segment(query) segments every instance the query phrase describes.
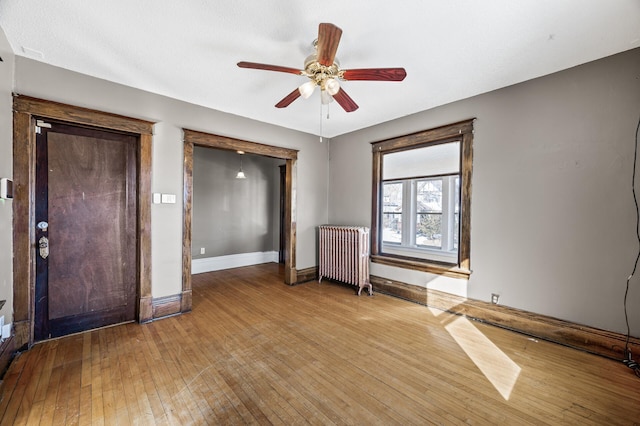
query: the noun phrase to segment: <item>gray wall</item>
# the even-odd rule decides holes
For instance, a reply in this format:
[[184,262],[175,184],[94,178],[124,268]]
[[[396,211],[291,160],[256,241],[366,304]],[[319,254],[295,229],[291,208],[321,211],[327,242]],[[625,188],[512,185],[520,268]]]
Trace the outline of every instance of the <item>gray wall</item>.
[[[199,147],[194,148],[193,179],[193,193],[192,254],[193,258],[204,258],[243,253],[277,251],[279,245],[275,244],[279,229],[278,217],[274,218],[279,208],[279,164],[284,164],[283,160],[248,154],[241,156],[235,152]],[[239,169],[241,157],[246,179],[235,179]],[[205,254],[200,254],[200,248],[205,248]]]
[[[0,64],[0,178],[12,178],[12,97],[14,62],[14,56],[3,32],[0,28],[0,57],[4,60]],[[13,302],[13,270],[12,261],[13,257],[12,234],[12,200],[0,200],[0,300],[6,300],[6,304],[0,311],[0,315],[5,315],[5,322],[12,322]]]
[[[471,233],[473,273],[469,281],[442,278],[428,274],[372,264],[372,274],[489,301],[491,292],[500,293],[503,304],[617,332],[625,332],[622,304],[625,282],[636,254],[635,211],[631,194],[631,174],[634,132],[640,110],[640,49],[622,54],[339,137],[330,142],[331,162],[327,163],[329,143],[319,144],[317,137],[269,125],[163,97],[19,57],[15,58],[14,92],[154,121],[152,192],[182,194],[182,127],[299,150],[297,197],[297,268],[302,269],[316,265],[316,226],[325,223],[370,225],[371,177],[371,151],[369,142],[418,131],[476,116]],[[181,283],[182,199],[178,196],[178,203],[152,205],[152,293],[155,298],[180,293]],[[11,174],[11,65],[14,55],[4,53],[0,69],[0,175]],[[0,297],[8,299],[11,307],[11,202],[4,202],[0,209]],[[640,279],[633,279],[629,300],[632,335],[640,334]],[[0,49],[8,48],[3,38]]]
[[[327,157],[328,143],[319,143],[317,137],[198,106],[48,65],[21,57],[16,57],[15,80],[14,92],[22,94],[157,122],[154,126],[152,161],[152,192],[177,194],[177,204],[153,204],[151,219],[152,257],[152,297],[160,297],[177,294],[181,291],[182,271],[182,223],[183,153],[182,128],[186,128],[251,141],[298,150],[297,173],[297,183],[296,234],[297,238],[296,267],[302,269],[316,265],[316,227],[328,221],[327,193],[328,181]],[[10,152],[10,143],[6,150]]]
[[[471,211],[471,265],[473,272],[469,281],[442,278],[429,274],[372,264],[372,274],[487,301],[492,293],[499,293],[502,304],[616,332],[626,332],[622,306],[626,279],[631,272],[638,248],[635,236],[635,210],[631,190],[632,166],[636,125],[640,114],[640,48],[571,69],[437,108],[336,138],[331,143],[329,218],[331,223],[353,223],[371,225],[371,142],[475,117],[474,156]],[[640,335],[640,275],[633,279],[628,303],[632,334]]]

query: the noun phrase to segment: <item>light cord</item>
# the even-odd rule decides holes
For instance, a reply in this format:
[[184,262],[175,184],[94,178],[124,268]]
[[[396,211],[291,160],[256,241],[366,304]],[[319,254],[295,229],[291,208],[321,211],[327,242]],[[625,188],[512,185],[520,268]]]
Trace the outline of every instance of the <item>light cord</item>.
[[636,213],[636,235],[638,243],[638,251],[632,272],[627,278],[623,304],[625,320],[627,331],[624,352],[624,356],[623,363],[634,370],[635,374],[640,378],[640,366],[637,362],[633,360],[632,354],[629,348],[630,336],[630,328],[627,309],[627,302],[630,285],[631,280],[635,274],[640,260],[640,210],[635,188],[636,186],[635,181],[637,165],[637,161],[640,127],[640,120],[639,118],[635,134],[634,156],[632,182],[632,190]]

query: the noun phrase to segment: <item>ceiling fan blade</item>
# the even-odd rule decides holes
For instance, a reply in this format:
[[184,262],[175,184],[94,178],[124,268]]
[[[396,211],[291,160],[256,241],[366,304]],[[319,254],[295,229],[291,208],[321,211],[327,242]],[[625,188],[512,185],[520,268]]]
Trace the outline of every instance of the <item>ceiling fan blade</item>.
[[290,73],[298,75],[302,75],[302,71],[298,69],[288,67],[273,65],[258,63],[242,61],[237,63],[238,67],[245,68],[256,69],[274,71],[281,72]]
[[336,101],[346,112],[352,112],[358,109],[359,107],[347,93],[341,88],[337,93],[332,96]]
[[342,30],[338,27],[329,23],[320,23],[319,28],[317,46],[317,59],[320,64],[325,66],[329,66],[333,65],[341,36]]
[[284,108],[288,106],[294,101],[301,96],[300,92],[298,88],[294,90],[274,106],[278,107],[276,108]]
[[372,68],[370,69],[358,69],[344,70],[342,77],[346,80],[358,80],[381,81],[402,81],[406,76],[406,72],[404,68]]

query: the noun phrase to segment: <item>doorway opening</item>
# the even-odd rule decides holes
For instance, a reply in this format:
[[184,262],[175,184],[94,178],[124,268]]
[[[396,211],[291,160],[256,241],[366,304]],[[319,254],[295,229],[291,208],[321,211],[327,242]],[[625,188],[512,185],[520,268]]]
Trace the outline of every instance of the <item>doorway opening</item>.
[[247,153],[194,146],[192,225],[192,274],[196,274],[278,261],[280,237],[280,176],[279,166],[286,161],[280,159]]
[[[283,237],[284,279],[285,284],[294,285],[297,281],[297,277],[295,257],[296,247],[296,232],[295,199],[297,150],[272,146],[184,129],[184,185],[183,192],[184,196],[183,205],[184,210],[183,237],[183,303],[188,302],[189,310],[191,306],[192,239],[193,185],[193,155],[195,146],[242,152],[280,159],[285,161],[284,168],[284,176],[285,186],[283,204],[283,224],[281,228]],[[186,310],[184,304],[182,312]]]

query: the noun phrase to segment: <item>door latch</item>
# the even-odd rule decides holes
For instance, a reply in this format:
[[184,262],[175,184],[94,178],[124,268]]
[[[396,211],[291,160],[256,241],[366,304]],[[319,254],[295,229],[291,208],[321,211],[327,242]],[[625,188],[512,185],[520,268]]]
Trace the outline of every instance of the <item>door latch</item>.
[[47,238],[43,236],[43,237],[40,238],[38,243],[39,247],[39,253],[42,258],[45,259],[48,257],[49,253],[49,243],[48,238]]

